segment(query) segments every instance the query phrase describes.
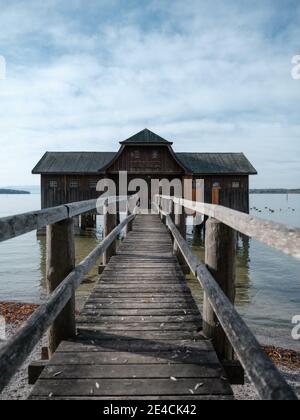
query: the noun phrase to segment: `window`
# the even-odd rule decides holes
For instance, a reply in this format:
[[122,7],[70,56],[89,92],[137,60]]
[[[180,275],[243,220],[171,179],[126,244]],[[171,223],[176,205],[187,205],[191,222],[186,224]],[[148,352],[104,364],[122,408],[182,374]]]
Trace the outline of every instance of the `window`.
[[90,180],[89,183],[89,188],[92,189],[96,190],[97,184],[98,182],[95,180]]
[[131,157],[134,159],[140,159],[140,151],[138,150],[134,150],[136,151],[131,152]]
[[220,188],[221,187],[220,182],[214,182],[213,184],[213,188]]
[[233,182],[232,183],[232,188],[236,188],[234,189],[239,188],[240,188],[240,182],[239,181],[235,181]]
[[71,180],[70,183],[70,188],[78,188],[79,186],[79,181],[77,180]]
[[152,159],[157,160],[159,159],[159,152],[156,150],[152,152]]
[[58,182],[53,180],[50,180],[49,183],[49,187],[52,188],[57,188],[58,186]]

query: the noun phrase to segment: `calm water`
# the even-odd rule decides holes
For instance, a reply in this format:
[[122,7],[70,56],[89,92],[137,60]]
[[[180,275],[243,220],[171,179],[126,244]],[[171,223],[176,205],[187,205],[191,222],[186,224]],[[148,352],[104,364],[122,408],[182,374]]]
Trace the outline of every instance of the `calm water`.
[[[300,314],[300,262],[279,252],[273,250],[255,241],[240,241],[238,255],[237,308],[262,341],[266,342],[267,337],[279,344],[300,349],[300,343],[291,340],[292,318],[295,314]],[[34,232],[0,244],[0,301],[9,300],[39,303],[45,298],[44,272],[45,268],[45,239],[36,239],[36,233]],[[256,207],[262,211],[251,211],[259,217],[300,227],[300,195],[292,195],[288,197],[284,195],[251,195],[251,207]],[[40,195],[33,195],[16,196],[10,195],[0,195],[0,217],[37,209],[40,207]],[[101,218],[99,224],[98,239],[86,238],[76,238],[76,257],[78,262],[91,251],[101,237]],[[191,278],[190,283],[200,305],[202,301],[202,293],[195,279]],[[194,251],[203,257],[203,248],[199,246],[195,246]],[[90,275],[90,281],[96,278],[96,268]],[[275,213],[271,213],[265,207],[273,209]]]

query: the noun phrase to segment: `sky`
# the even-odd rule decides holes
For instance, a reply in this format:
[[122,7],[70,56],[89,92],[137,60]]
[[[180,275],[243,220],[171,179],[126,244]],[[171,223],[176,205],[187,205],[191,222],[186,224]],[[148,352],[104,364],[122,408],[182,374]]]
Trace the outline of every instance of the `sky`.
[[251,187],[281,187],[300,188],[300,80],[294,80],[291,75],[293,57],[300,54],[300,0],[252,0],[83,0],[0,0],[0,54],[6,63],[6,78],[0,81],[0,186],[39,184],[39,177],[31,175],[31,170],[46,151],[118,151],[118,142],[147,127],[165,138],[174,142],[174,150],[184,152],[244,152],[260,174],[251,178]]

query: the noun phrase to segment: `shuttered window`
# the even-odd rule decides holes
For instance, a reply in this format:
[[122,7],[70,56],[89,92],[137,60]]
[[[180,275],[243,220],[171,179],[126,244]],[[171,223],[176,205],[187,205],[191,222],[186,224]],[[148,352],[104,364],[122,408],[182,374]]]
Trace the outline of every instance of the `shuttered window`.
[[50,180],[49,183],[49,187],[52,188],[57,188],[58,186],[58,182],[53,180]]
[[71,180],[70,183],[70,188],[78,188],[79,186],[79,181],[77,180]]

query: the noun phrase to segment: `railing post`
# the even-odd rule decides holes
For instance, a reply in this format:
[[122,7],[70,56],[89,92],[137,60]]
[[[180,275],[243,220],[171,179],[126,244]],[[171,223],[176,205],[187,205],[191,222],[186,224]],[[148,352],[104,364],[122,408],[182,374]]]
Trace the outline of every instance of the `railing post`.
[[[210,217],[206,224],[205,251],[205,263],[215,279],[231,302],[234,304],[235,298],[235,282],[236,238],[236,232],[231,228]],[[213,340],[214,346],[220,360],[233,360],[233,349],[226,336],[210,304],[208,297],[204,293],[203,324],[203,331],[205,336]]]
[[[133,229],[133,220],[129,222],[126,227],[126,237]],[[128,199],[127,206],[127,212],[126,217],[129,217],[131,214],[129,201]]]
[[[183,236],[184,240],[186,240],[186,217],[184,207],[182,207],[179,203],[175,203],[174,212],[174,221],[175,225],[182,236]],[[180,265],[183,271],[186,275],[190,273],[190,270],[187,264],[185,259],[180,250],[176,241],[175,239],[174,242],[174,246],[173,248],[174,254],[177,258]]]
[[167,215],[163,214],[167,211],[167,202],[165,198],[162,198],[161,204],[163,213],[162,214],[162,221],[165,225],[166,223],[166,216]]
[[[47,227],[47,246],[46,269],[46,275],[48,292],[52,293],[75,267],[74,223],[72,219],[67,219]],[[75,291],[72,297],[61,313],[54,322],[48,333],[49,343],[49,352],[51,356],[55,352],[61,341],[67,339],[76,335],[75,310]]]
[[[117,218],[115,212],[113,208],[114,205],[108,203],[107,199],[104,204],[103,210],[104,216],[104,238],[105,238],[114,230],[117,225]],[[117,253],[116,252],[117,245],[115,240],[106,251],[103,255],[103,266],[106,266],[111,258],[113,256]]]

